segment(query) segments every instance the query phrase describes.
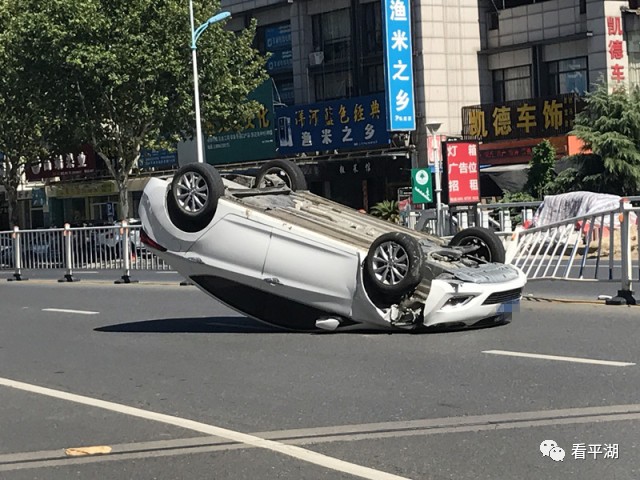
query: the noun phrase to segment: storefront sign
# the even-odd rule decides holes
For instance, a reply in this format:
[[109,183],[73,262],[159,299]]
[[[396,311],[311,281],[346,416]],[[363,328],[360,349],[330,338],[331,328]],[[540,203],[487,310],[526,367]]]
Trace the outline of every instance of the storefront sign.
[[385,115],[384,94],[297,106],[278,108],[276,112],[278,133],[279,154],[285,156],[308,151],[323,151],[339,149],[361,148],[369,146],[390,144],[389,134],[385,127]]
[[47,187],[47,197],[66,198],[96,196],[105,196],[114,194],[118,192],[116,185],[114,181],[105,181],[101,182],[69,183],[51,186]]
[[413,131],[416,127],[414,96],[411,27],[411,9],[410,0],[383,0],[384,47],[385,81],[389,109],[387,126],[389,131]]
[[283,72],[290,72],[293,67],[293,55],[291,50],[283,50],[281,51],[271,52],[269,59],[267,60],[266,69],[269,74],[275,74]]
[[291,33],[291,27],[289,22],[287,22],[282,24],[266,27],[264,31],[265,47],[267,51],[271,52],[281,50],[290,50],[292,38]]
[[608,2],[614,4],[607,6],[606,10],[617,13],[606,16],[605,36],[606,40],[607,56],[607,66],[610,88],[613,89],[620,87],[624,87],[627,81],[628,74],[627,73],[629,64],[626,52],[626,45],[624,39],[623,20],[620,14],[620,10],[614,8],[616,2]]
[[96,154],[91,146],[85,145],[80,151],[63,154],[59,154],[47,159],[35,161],[28,164],[26,170],[26,176],[28,181],[39,181],[46,178],[82,176],[96,171]]
[[253,161],[273,158],[277,155],[274,137],[274,122],[272,88],[271,80],[269,80],[256,89],[248,98],[259,102],[262,107],[255,117],[249,121],[245,128],[238,131],[225,131],[207,138],[206,145],[206,162],[215,165]]
[[141,168],[165,168],[169,169],[178,166],[177,151],[159,150],[143,150],[137,165]]
[[485,163],[493,164],[495,160],[521,158],[528,161],[532,156],[534,146],[520,146],[518,147],[509,147],[481,150],[479,152],[480,161],[484,164]]
[[462,108],[463,122],[463,137],[486,141],[555,136],[569,133],[573,128],[576,114],[583,108],[583,100],[575,94],[567,94],[556,96],[521,100],[496,104],[488,104],[466,107]]
[[478,144],[475,142],[446,142],[446,163],[448,184],[449,204],[467,204],[479,202],[480,196],[478,166]]

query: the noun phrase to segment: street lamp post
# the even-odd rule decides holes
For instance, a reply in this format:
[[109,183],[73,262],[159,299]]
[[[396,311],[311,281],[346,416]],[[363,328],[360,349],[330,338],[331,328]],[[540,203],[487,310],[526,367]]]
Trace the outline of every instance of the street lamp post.
[[436,134],[441,126],[441,122],[435,121],[426,122],[427,134],[432,134],[431,152],[433,165],[434,165],[435,177],[434,185],[435,189],[436,205],[436,235],[441,236],[443,235],[443,218],[442,199],[441,195],[442,191],[441,168],[441,162],[438,153],[437,136]]
[[199,163],[204,163],[202,130],[200,113],[199,90],[197,58],[196,52],[197,48],[197,41],[205,30],[212,24],[218,22],[227,18],[231,15],[230,12],[222,12],[210,18],[195,30],[195,24],[193,8],[193,1],[191,0],[189,2],[191,27],[191,45],[193,66],[194,88],[196,127],[197,159]]

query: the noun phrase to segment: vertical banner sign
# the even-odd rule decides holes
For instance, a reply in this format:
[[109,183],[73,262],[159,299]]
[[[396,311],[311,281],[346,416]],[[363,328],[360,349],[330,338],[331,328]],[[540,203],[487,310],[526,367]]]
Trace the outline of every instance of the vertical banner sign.
[[384,48],[385,74],[385,85],[387,96],[388,111],[387,126],[388,131],[412,131],[416,129],[411,35],[411,11],[410,0],[383,0],[383,20],[385,36]]
[[[616,88],[627,86],[628,79],[627,72],[629,67],[628,58],[626,54],[626,47],[624,39],[623,22],[619,8],[615,14],[606,16],[606,29],[607,65],[609,81],[609,89],[610,91]],[[608,6],[607,10],[612,10],[612,6]]]
[[478,145],[474,142],[446,142],[447,158],[447,171],[449,200],[449,204],[465,204],[478,203],[480,199],[478,163]]

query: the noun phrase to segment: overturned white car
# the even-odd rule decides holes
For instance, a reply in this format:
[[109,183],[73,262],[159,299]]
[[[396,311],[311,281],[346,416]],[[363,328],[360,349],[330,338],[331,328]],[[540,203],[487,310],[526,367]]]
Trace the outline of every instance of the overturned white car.
[[485,260],[504,258],[504,250],[497,236],[482,229],[470,229],[457,235],[451,245],[439,238],[404,228],[362,213],[308,192],[302,171],[293,163],[282,159],[265,163],[251,186],[222,177],[212,165],[190,164],[179,169],[171,182],[154,178],[147,183],[140,206],[143,243],[201,289],[237,311],[267,323],[295,330],[366,328],[415,330],[438,325],[465,326],[504,323],[517,308],[526,279],[521,271],[511,266]]

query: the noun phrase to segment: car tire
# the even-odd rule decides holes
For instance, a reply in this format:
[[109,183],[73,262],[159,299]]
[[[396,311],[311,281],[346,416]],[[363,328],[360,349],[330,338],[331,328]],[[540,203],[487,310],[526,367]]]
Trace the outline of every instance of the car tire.
[[[265,163],[260,169],[256,178],[256,187],[263,188],[275,186],[285,185],[293,191],[306,190],[308,189],[304,174],[298,165],[291,161],[282,159],[276,159]],[[272,177],[277,177],[281,182],[274,182]]]
[[454,236],[450,242],[450,246],[476,246],[479,248],[469,255],[477,257],[488,262],[501,263],[505,263],[505,248],[497,235],[490,230],[479,227],[470,227],[459,232]]
[[221,177],[217,170],[211,165],[202,163],[194,163],[181,167],[175,174],[168,194],[167,205],[169,216],[173,224],[178,228],[186,232],[197,232],[205,228],[211,221],[215,213],[219,198],[224,195],[225,188]]
[[390,232],[380,236],[371,244],[365,262],[365,273],[366,280],[365,285],[369,286],[370,294],[376,301],[382,300],[383,303],[394,303],[413,291],[421,280],[422,250],[417,240],[410,235],[400,232]]

